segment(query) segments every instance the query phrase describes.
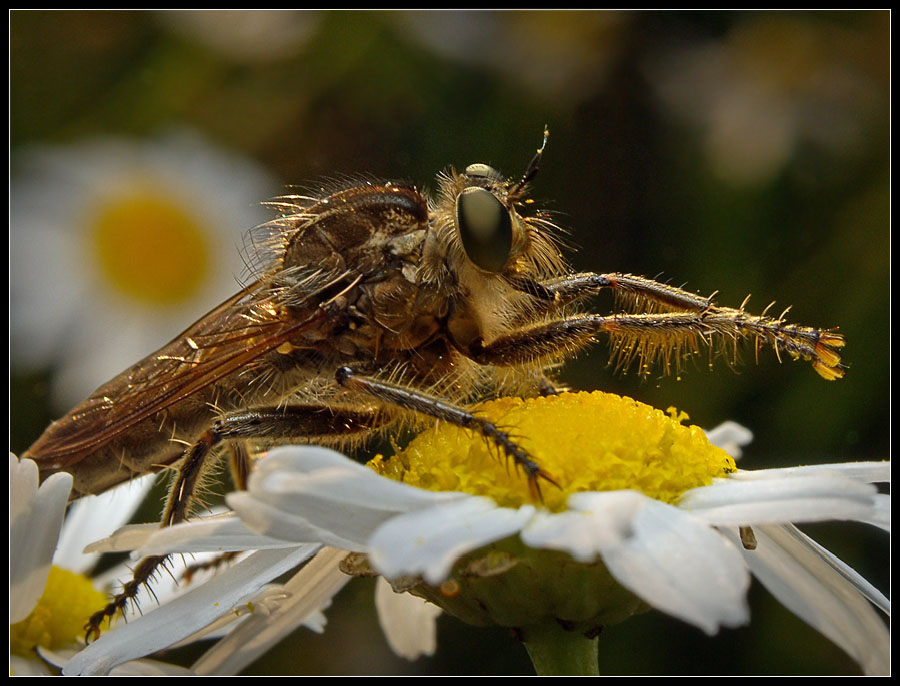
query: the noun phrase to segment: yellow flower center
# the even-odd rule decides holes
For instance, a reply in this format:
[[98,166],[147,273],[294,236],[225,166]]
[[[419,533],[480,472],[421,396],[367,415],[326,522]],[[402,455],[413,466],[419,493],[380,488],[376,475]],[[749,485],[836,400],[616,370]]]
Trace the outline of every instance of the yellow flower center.
[[84,635],[85,618],[106,602],[106,596],[94,588],[90,580],[84,576],[53,566],[50,571],[43,593],[35,607],[27,618],[10,626],[10,650],[15,654],[29,656],[36,646],[55,650],[71,644]]
[[[688,489],[710,484],[712,479],[737,470],[731,457],[710,443],[701,428],[681,424],[688,415],[661,411],[634,400],[602,392],[572,393],[528,399],[505,398],[480,404],[475,413],[491,421],[505,431],[559,484],[559,489],[545,480],[540,484],[544,507],[554,511],[564,510],[569,494],[581,491],[637,490],[655,499],[673,504]],[[514,507],[534,500],[526,477],[504,458],[499,449],[472,432],[444,423],[417,436],[407,448],[391,459],[377,458],[370,465],[384,476],[429,490],[458,491],[487,496],[503,506]]]
[[189,212],[163,196],[150,193],[135,193],[105,204],[94,217],[91,229],[94,248],[101,272],[114,289],[146,304],[166,306],[179,303],[194,295],[206,279],[210,268],[210,247],[206,231]]

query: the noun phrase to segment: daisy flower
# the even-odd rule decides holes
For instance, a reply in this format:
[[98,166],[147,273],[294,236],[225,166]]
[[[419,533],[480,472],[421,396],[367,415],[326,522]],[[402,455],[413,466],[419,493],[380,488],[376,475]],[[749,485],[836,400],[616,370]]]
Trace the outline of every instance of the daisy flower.
[[164,26],[188,39],[206,46],[220,55],[236,62],[252,63],[263,63],[293,58],[298,55],[315,35],[321,20],[321,14],[315,11],[277,10],[180,10],[158,12],[157,17]]
[[[103,550],[82,551],[87,541],[106,536],[130,518],[153,484],[153,477],[143,477],[98,496],[83,498],[72,505],[63,522],[72,481],[71,474],[54,474],[38,487],[38,470],[35,462],[10,455],[10,665],[12,674],[54,674],[84,650],[85,619],[106,604],[109,596],[97,587],[112,591],[116,582],[131,575],[126,565],[118,565],[99,576],[89,576]],[[140,659],[161,649],[202,639],[221,638],[248,621],[252,630],[262,616],[273,629],[273,609],[297,603],[290,598],[299,595],[291,585],[266,585],[267,580],[296,566],[322,546],[312,544],[286,554],[279,549],[277,559],[261,565],[258,560],[242,561],[220,576],[213,587],[204,591],[215,599],[206,605],[198,599],[205,584],[180,585],[178,581],[187,565],[203,559],[178,555],[167,563],[169,574],[159,575],[151,589],[143,589],[128,610],[125,622],[117,620],[97,643],[105,643],[123,631],[127,642],[131,624],[142,618],[141,608],[151,609],[160,625],[155,632],[145,623],[140,624],[142,650],[132,658],[119,660],[106,671],[116,675],[192,674],[206,665],[227,661],[228,642],[217,643],[190,669],[152,659]],[[325,625],[321,611],[336,590],[321,601],[306,594],[310,609],[291,625],[290,630],[301,624],[321,633]],[[309,585],[310,564],[294,583]],[[349,579],[343,575],[333,576],[338,588]]]
[[[421,597],[468,623],[510,626],[522,639],[539,673],[596,673],[598,629],[654,607],[710,633],[749,622],[746,592],[754,574],[783,604],[850,654],[868,674],[888,673],[888,631],[872,604],[889,614],[889,601],[854,571],[794,527],[792,523],[850,519],[889,529],[889,501],[872,483],[889,480],[889,463],[855,463],[740,472],[727,452],[711,444],[701,429],[683,424],[684,415],[668,414],[629,399],[603,393],[578,393],[527,400],[505,399],[480,405],[478,411],[511,430],[560,487],[542,484],[543,499],[536,502],[525,478],[503,464],[481,438],[446,424],[420,435],[402,453],[364,467],[331,450],[312,447],[278,447],[259,462],[246,492],[232,493],[227,499],[240,521],[232,513],[155,532],[127,530],[119,534],[146,553],[179,550],[257,548],[290,550],[314,540],[353,553],[340,563],[345,573],[382,576],[397,591]],[[732,446],[747,442],[747,434],[732,424],[712,433]],[[413,607],[411,622],[427,627],[435,617]]]
[[598,91],[620,57],[631,19],[627,13],[586,11],[500,12],[474,10],[454,11],[411,11],[392,13],[389,17],[402,39],[415,41],[436,54],[465,64],[489,69],[545,98],[552,96],[557,102],[576,103]]
[[[325,623],[322,610],[329,605],[333,596],[349,579],[337,572],[337,561],[345,555],[344,551],[324,550],[318,542],[287,546],[283,541],[268,547],[262,537],[255,537],[238,522],[240,531],[226,525],[232,550],[249,548],[251,543],[259,549],[202,584],[189,586],[179,596],[104,634],[62,665],[64,675],[94,675],[114,673],[118,666],[164,649],[211,637],[220,639],[188,670],[194,674],[237,673],[271,645],[271,636],[278,638],[302,625],[321,633]],[[125,527],[125,536],[133,541],[147,537],[158,525],[146,527]],[[283,585],[269,585],[273,580],[303,565],[316,553],[320,554]],[[226,551],[228,547],[201,544],[185,547],[185,551]],[[103,542],[105,550],[117,550],[117,536]]]
[[[10,453],[9,468],[10,496],[10,624],[17,624],[25,620],[33,610],[44,589],[50,574],[52,557],[55,550],[72,483],[71,475],[62,473],[49,478],[39,486],[37,465],[31,460],[20,461]],[[13,648],[18,647],[14,635],[12,641]]]
[[10,667],[13,674],[49,674],[54,653],[70,654],[80,647],[86,617],[106,603],[106,596],[86,574],[95,564],[98,556],[81,553],[87,540],[108,534],[127,520],[146,494],[153,479],[142,479],[98,497],[83,499],[66,511],[73,478],[67,473],[53,474],[38,486],[39,475],[37,465],[30,459],[20,460],[10,453]]
[[10,218],[11,268],[10,282],[11,356],[15,366],[24,369],[54,367],[54,401],[61,409],[73,406],[101,383],[166,342],[185,325],[235,292],[243,266],[238,249],[243,231],[269,218],[257,200],[272,195],[276,187],[258,165],[182,131],[146,141],[121,138],[93,139],[63,147],[32,148],[14,154],[11,170]]
[[[152,485],[153,477],[139,479],[104,494],[79,500],[66,510],[73,477],[65,472],[52,475],[38,486],[39,472],[35,463],[28,459],[21,460],[10,454],[10,673],[17,675],[57,675],[62,665],[83,647],[84,625],[87,617],[107,602],[107,594],[97,589],[104,585],[101,577],[89,575],[100,555],[81,552],[86,542],[108,534],[129,519]],[[188,673],[183,667],[155,660],[144,659],[122,664],[112,672],[117,675],[176,675]],[[102,576],[113,578],[126,572],[121,565]],[[168,590],[161,584],[155,593],[164,601]]]

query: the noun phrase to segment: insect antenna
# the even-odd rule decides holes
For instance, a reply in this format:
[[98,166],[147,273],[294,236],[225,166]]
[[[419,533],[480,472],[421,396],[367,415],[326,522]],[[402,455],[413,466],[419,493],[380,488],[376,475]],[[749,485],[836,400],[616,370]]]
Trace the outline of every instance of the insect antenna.
[[549,130],[546,125],[544,128],[542,144],[528,165],[525,172],[520,180],[509,189],[508,196],[512,199],[516,199],[522,192],[524,186],[536,176],[539,170],[541,159],[546,147],[549,136]]

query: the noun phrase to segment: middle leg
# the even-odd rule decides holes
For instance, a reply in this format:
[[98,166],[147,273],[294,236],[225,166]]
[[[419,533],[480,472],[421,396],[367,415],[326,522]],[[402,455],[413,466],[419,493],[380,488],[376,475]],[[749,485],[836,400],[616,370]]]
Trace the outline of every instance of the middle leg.
[[531,458],[527,452],[513,441],[509,434],[493,423],[464,408],[423,392],[407,387],[399,386],[375,379],[357,372],[350,367],[344,366],[337,370],[336,379],[340,385],[351,390],[373,397],[389,405],[448,422],[459,427],[476,430],[492,443],[500,448],[509,459],[526,473],[535,499],[541,499],[539,479],[542,479],[558,486],[550,474],[545,471]]

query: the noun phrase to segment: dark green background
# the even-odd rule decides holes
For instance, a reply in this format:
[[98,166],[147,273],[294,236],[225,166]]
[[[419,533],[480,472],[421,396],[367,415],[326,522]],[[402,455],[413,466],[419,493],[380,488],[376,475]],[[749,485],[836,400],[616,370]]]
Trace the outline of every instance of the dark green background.
[[[535,87],[532,76],[556,65],[514,32],[519,16],[489,17],[518,47],[518,64],[504,72],[490,65],[505,42],[488,39],[458,60],[432,50],[408,21],[395,13],[326,12],[303,49],[288,58],[257,61],[232,59],[171,28],[180,18],[147,12],[15,12],[11,13],[11,149],[30,143],[66,143],[99,133],[152,134],[170,125],[187,125],[265,165],[286,184],[342,174],[367,173],[434,187],[434,174],[447,166],[487,162],[512,175],[522,172],[548,124],[552,135],[533,194],[570,230],[576,269],[641,273],[707,294],[719,289],[719,303],[738,306],[748,292],[755,311],[776,299],[798,323],[839,327],[847,339],[848,376],[841,382],[825,383],[804,363],[779,363],[770,351],[734,371],[720,363],[712,374],[701,364],[676,379],[611,375],[604,344],[567,366],[565,380],[576,388],[613,390],[663,408],[675,405],[704,427],[732,418],[752,428],[756,436],[741,465],[750,468],[848,460],[889,458],[889,17],[888,13],[633,13],[611,16],[548,13],[530,22],[548,25],[547,40],[602,53],[603,76]],[[661,103],[647,79],[647,64],[665,58],[672,47],[723,39],[761,19],[800,24],[827,47],[814,54],[842,66],[877,95],[873,107],[858,121],[863,143],[843,154],[800,140],[785,165],[759,185],[728,185],[710,171],[698,132]],[[601,636],[600,671],[619,674],[855,674],[856,667],[841,651],[802,624],[755,585],[750,594],[753,623],[710,639],[694,628],[654,612],[609,629]],[[409,664],[390,655],[374,617],[369,584],[353,582],[334,604],[325,636],[300,632],[247,671],[257,673],[389,674],[530,673],[526,653],[502,630],[471,629],[449,618],[441,619],[438,656]],[[887,536],[855,525],[809,527],[820,540],[887,590]],[[11,449],[21,452],[52,416],[44,401],[47,377],[11,374]],[[595,307],[604,312],[612,303],[600,298]],[[851,107],[837,99],[824,106]],[[603,30],[589,30],[599,18]]]

